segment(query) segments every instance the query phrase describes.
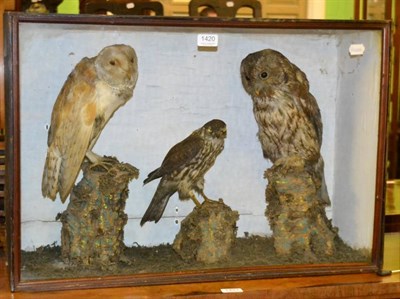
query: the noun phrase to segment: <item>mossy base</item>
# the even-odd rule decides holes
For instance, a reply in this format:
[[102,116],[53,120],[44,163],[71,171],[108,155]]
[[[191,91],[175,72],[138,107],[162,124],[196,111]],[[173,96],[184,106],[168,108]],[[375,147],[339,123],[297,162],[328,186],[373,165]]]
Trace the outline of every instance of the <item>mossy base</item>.
[[72,190],[68,207],[59,217],[62,223],[61,240],[61,251],[64,262],[71,264],[99,266],[103,268],[108,268],[120,261],[125,247],[123,242],[124,234],[124,227],[127,222],[127,216],[124,212],[126,200],[129,192],[128,183],[140,175],[136,168],[128,164],[120,163],[115,158],[107,162],[106,168],[100,165],[94,167],[87,163],[83,164],[83,178]]
[[210,264],[223,260],[229,257],[231,249],[235,241],[237,229],[236,223],[239,218],[238,212],[234,211],[220,200],[219,202],[213,201],[205,201],[200,207],[196,207],[181,223],[181,228],[173,243],[173,248],[180,257],[185,260],[195,261]]
[[303,159],[296,156],[277,161],[274,166],[267,170],[265,175],[268,180],[268,185],[266,191],[266,200],[268,205],[265,213],[268,219],[273,232],[275,250],[278,255],[286,256],[295,254],[302,255],[310,262],[315,262],[320,257],[325,255],[330,256],[335,255],[335,238],[339,238],[337,228],[332,226],[331,222],[327,217],[325,211],[325,205],[321,199],[319,188],[320,184],[316,184],[312,176],[307,170]]

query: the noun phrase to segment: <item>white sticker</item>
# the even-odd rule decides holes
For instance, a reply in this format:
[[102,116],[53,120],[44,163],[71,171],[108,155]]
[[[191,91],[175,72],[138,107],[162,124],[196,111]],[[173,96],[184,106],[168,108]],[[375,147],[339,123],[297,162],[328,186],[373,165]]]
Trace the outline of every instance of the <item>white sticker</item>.
[[351,56],[360,56],[364,54],[365,50],[365,46],[362,44],[352,44],[349,48],[349,52]]
[[217,47],[218,45],[218,35],[216,34],[198,34],[197,39],[197,46],[202,47]]
[[240,288],[225,288],[220,290],[222,291],[220,292],[225,293],[241,293],[244,291]]
[[127,3],[126,6],[127,9],[132,9],[136,6],[135,5],[132,1],[131,3]]

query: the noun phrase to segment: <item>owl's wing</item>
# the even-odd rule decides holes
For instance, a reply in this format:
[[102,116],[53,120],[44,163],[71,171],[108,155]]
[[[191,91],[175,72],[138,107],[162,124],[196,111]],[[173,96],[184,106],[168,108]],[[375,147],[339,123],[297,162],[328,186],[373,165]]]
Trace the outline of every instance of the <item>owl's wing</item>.
[[322,139],[323,127],[320,110],[318,106],[318,104],[315,98],[311,93],[307,92],[307,94],[302,94],[298,97],[295,97],[296,104],[301,107],[305,114],[308,119],[313,126],[317,135],[318,141],[320,146],[322,143]]
[[322,142],[322,134],[323,128],[321,116],[319,107],[317,102],[315,98],[309,91],[309,83],[304,72],[299,69],[295,64],[291,64],[296,80],[291,82],[292,86],[290,89],[296,90],[294,99],[295,103],[305,114],[307,118],[313,126],[317,135],[319,146]]
[[309,92],[309,83],[307,79],[305,74],[295,65],[291,64],[291,67],[294,74],[295,79],[289,81],[285,87],[286,92],[291,93],[294,103],[299,110],[303,112],[308,120],[312,125],[315,131],[319,144],[320,146],[322,142],[322,129],[323,131],[321,116],[319,107],[317,102],[313,95]]
[[69,194],[75,181],[88,148],[91,137],[96,116],[96,94],[95,85],[96,73],[91,59],[84,58],[75,68],[74,71],[70,74],[59,95],[53,108],[51,123],[48,139],[48,150],[42,180],[42,192],[43,196],[54,200],[58,192],[63,203]]
[[170,174],[174,171],[182,168],[188,165],[189,162],[199,154],[203,147],[204,142],[202,138],[196,134],[193,133],[185,139],[172,147],[168,152],[162,163],[162,165],[157,169],[149,174],[147,179],[144,182],[145,184],[153,180],[163,176],[167,174]]

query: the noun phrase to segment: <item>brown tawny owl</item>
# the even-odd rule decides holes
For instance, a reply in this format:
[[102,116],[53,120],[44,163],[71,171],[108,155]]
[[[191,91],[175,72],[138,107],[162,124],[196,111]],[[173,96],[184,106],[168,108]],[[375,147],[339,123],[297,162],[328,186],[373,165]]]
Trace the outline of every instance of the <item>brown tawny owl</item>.
[[169,150],[160,167],[150,173],[144,181],[144,185],[157,178],[161,179],[151,202],[140,223],[141,226],[148,221],[154,221],[157,223],[162,216],[170,197],[177,191],[181,200],[192,199],[197,206],[201,205],[195,196],[193,190],[198,193],[207,201],[211,200],[204,194],[204,175],[214,164],[217,157],[222,151],[224,147],[224,140],[227,134],[226,124],[221,120],[217,119],[213,119],[200,128],[196,130],[185,139],[174,146]]
[[278,159],[296,155],[302,157],[314,176],[321,181],[321,201],[330,204],[324,177],[324,163],[320,152],[323,128],[320,111],[315,98],[309,91],[309,83],[305,74],[296,65],[292,63],[280,52],[270,49],[266,49],[248,55],[241,63],[241,77],[244,88],[253,100],[253,111],[258,127],[258,136],[265,157],[275,163]]
[[104,159],[91,151],[94,146],[101,132],[116,110],[123,105],[132,97],[138,74],[138,69],[136,53],[132,47],[121,44],[104,47],[96,57],[89,58],[85,57],[78,63],[68,77],[61,90],[54,105],[51,117],[51,123],[48,135],[48,150],[42,178],[42,196],[55,200],[58,192],[62,202],[66,200],[79,173],[82,163],[86,157],[92,163],[101,163]]

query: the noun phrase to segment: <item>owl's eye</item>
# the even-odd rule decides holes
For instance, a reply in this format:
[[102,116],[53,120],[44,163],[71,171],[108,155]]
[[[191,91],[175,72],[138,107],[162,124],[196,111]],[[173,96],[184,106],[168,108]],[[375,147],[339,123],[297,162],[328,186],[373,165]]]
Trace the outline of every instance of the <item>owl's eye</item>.
[[264,79],[268,77],[268,73],[266,72],[262,72],[260,75],[261,78]]
[[115,65],[115,61],[114,60],[110,60],[112,61],[109,61],[109,64],[114,66]]
[[132,63],[134,63],[134,59],[133,58],[129,61]]

